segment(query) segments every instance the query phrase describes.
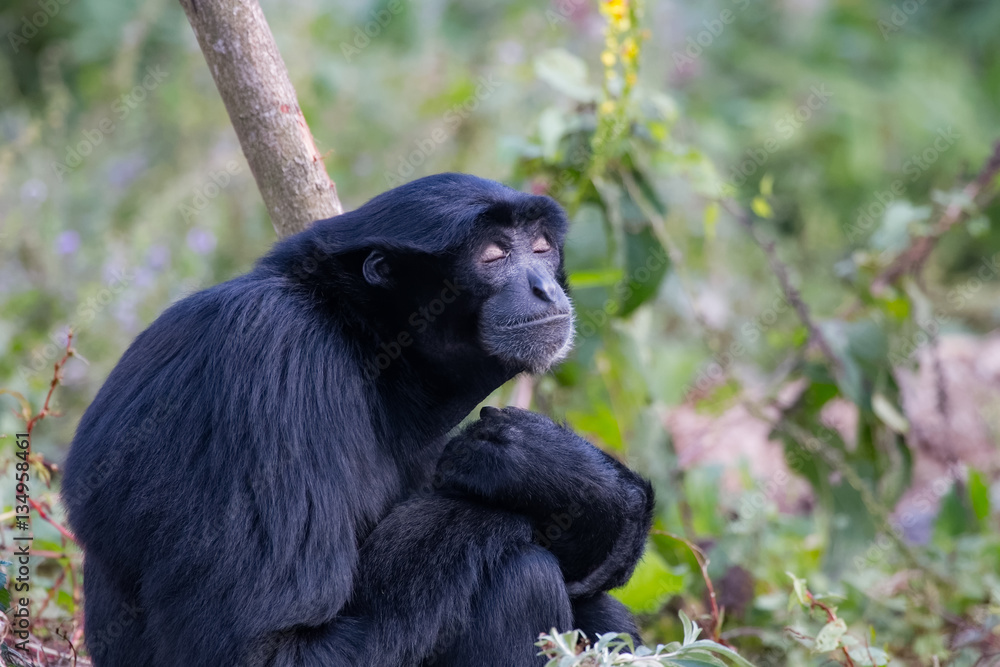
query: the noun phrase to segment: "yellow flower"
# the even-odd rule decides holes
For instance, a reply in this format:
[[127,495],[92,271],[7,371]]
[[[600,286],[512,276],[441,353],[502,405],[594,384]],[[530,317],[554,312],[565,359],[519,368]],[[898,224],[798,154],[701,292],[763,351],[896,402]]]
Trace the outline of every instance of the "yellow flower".
[[628,0],[605,0],[602,4],[602,9],[612,14],[617,14],[624,13],[628,8]]
[[605,0],[600,7],[602,12],[611,18],[617,27],[621,28],[620,22],[624,20],[627,22],[628,8],[628,0]]
[[616,57],[614,53],[610,51],[604,51],[601,56],[601,60],[605,67],[611,68],[616,62]]
[[625,40],[622,46],[622,55],[624,60],[628,62],[634,62],[639,54],[639,47],[635,39],[629,38]]
[[602,115],[609,115],[615,112],[615,102],[611,100],[607,100],[601,103],[599,110]]

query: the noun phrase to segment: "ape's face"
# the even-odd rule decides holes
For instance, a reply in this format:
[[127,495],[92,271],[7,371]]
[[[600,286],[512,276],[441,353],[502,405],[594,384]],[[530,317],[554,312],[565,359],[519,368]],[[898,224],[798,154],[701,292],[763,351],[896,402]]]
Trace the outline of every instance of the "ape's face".
[[499,362],[510,377],[520,371],[542,372],[567,355],[573,340],[573,309],[563,287],[561,277],[561,249],[541,219],[520,224],[484,224],[467,246],[446,256],[392,255],[374,250],[365,261],[363,271],[367,283],[383,295],[380,299],[393,314],[391,318],[413,335],[413,351],[436,365],[463,364],[474,358]]
[[541,222],[533,222],[517,227],[494,226],[480,238],[473,250],[472,272],[477,280],[488,287],[488,293],[479,311],[479,339],[485,350],[513,368],[538,373],[565,357],[571,348],[573,337],[573,309],[560,281],[561,249]]

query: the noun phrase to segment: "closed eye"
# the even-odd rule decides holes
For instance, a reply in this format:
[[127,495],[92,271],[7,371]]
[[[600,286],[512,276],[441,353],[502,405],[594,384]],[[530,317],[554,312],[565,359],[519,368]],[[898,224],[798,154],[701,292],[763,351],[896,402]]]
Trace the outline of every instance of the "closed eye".
[[484,263],[492,263],[507,257],[508,253],[497,244],[489,244],[482,252],[479,259]]
[[543,253],[547,252],[551,250],[551,246],[547,239],[543,236],[538,236],[540,237],[536,238],[532,245],[533,252],[538,253]]

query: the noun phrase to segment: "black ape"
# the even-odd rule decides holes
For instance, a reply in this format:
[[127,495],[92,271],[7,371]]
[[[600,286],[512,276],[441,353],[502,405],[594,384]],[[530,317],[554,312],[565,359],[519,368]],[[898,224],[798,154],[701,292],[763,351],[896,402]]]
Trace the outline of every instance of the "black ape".
[[604,592],[626,581],[641,553],[651,518],[652,494],[647,483],[616,461],[544,417],[520,410],[483,409],[482,418],[449,442],[446,434],[489,393],[520,370],[542,371],[567,352],[572,336],[572,317],[561,260],[566,218],[555,202],[470,176],[445,174],[414,181],[281,242],[248,274],[190,297],[169,308],[129,348],[84,416],[68,458],[63,493],[71,524],[85,548],[86,632],[97,667],[190,666],[504,665],[517,667],[540,664],[533,642],[540,631],[578,627],[588,632],[635,631],[630,616]]

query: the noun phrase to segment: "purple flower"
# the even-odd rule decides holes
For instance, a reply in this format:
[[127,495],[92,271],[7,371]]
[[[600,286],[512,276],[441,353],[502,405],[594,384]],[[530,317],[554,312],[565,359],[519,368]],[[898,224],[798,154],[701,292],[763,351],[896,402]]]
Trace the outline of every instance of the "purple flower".
[[170,249],[165,245],[161,244],[157,244],[150,247],[148,252],[147,259],[150,268],[157,270],[163,269],[169,263],[170,257]]
[[72,230],[68,230],[59,234],[55,243],[55,248],[58,255],[70,255],[74,253],[79,249],[80,243],[80,237],[77,231]]
[[214,235],[211,231],[197,227],[191,229],[188,233],[186,238],[188,247],[197,254],[205,255],[211,253],[216,245],[216,239]]

